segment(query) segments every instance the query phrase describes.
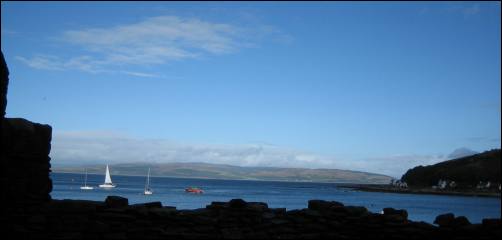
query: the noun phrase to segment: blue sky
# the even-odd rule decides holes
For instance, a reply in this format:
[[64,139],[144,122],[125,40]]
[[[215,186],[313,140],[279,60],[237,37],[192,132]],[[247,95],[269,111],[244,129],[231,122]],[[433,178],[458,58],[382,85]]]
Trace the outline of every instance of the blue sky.
[[277,166],[338,168],[376,172],[399,176],[409,167],[441,161],[454,150],[463,147],[478,151],[500,148],[501,99],[500,2],[397,3],[309,3],[305,2],[277,3],[169,3],[147,2],[69,3],[1,2],[2,49],[11,72],[6,115],[53,125],[53,148],[51,154],[54,163],[83,162],[155,161],[200,161],[248,166]]

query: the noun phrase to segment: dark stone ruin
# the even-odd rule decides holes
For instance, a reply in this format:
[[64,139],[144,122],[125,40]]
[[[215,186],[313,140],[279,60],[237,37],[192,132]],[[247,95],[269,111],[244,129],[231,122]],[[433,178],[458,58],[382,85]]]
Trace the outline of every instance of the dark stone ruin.
[[3,131],[2,140],[3,152],[2,156],[5,169],[4,174],[1,176],[3,184],[3,192],[8,194],[6,201],[16,205],[33,204],[50,201],[50,193],[52,189],[52,184],[49,176],[50,168],[50,158],[49,158],[51,135],[52,128],[48,125],[44,125],[31,122],[21,118],[5,118],[2,125]]
[[[448,214],[438,216],[435,222],[438,226],[422,222],[409,221],[407,210],[398,210],[385,207],[383,214],[371,213],[365,207],[349,206],[333,201],[310,200],[306,209],[288,211],[284,208],[269,208],[266,203],[254,202],[247,202],[241,199],[235,199],[228,202],[213,202],[205,208],[193,210],[178,210],[174,207],[164,206],[159,202],[154,202],[130,205],[128,199],[118,196],[110,196],[104,201],[66,200],[51,200],[52,183],[49,176],[50,168],[50,157],[51,127],[18,118],[5,119],[2,113],[1,151],[2,173],[2,210],[1,221],[2,237],[9,239],[322,239],[397,239],[501,239],[501,219],[484,219],[481,224],[471,224],[467,218]],[[5,113],[8,73],[2,53],[1,87],[2,93],[2,112]]]

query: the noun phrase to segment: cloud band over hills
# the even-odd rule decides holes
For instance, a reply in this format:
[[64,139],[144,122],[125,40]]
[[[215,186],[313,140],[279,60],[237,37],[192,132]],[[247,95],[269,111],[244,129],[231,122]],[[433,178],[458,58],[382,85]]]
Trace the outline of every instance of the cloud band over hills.
[[384,174],[396,177],[400,177],[408,169],[417,165],[424,165],[433,164],[445,160],[443,156],[409,155],[399,155],[368,159],[345,160],[330,156],[324,156],[299,150],[267,144],[237,144],[233,145],[213,144],[203,144],[183,143],[160,139],[141,139],[118,133],[108,132],[88,131],[90,132],[55,132],[53,140],[53,147],[51,152],[52,162],[57,165],[88,164],[103,164],[145,162],[161,163],[182,162],[201,162],[217,164],[225,164],[239,166],[262,167],[313,168],[324,168],[350,170],[370,172]]

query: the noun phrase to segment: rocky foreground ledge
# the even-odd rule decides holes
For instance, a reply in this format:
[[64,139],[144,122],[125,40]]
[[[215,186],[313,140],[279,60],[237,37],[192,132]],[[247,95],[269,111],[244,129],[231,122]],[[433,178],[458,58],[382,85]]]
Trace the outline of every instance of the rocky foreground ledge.
[[7,210],[7,215],[2,215],[3,235],[14,236],[18,239],[221,239],[343,239],[380,238],[421,239],[426,238],[443,239],[501,239],[501,219],[484,219],[482,224],[471,224],[466,217],[456,217],[451,214],[439,215],[436,220],[437,226],[422,222],[414,222],[407,219],[407,211],[388,208],[384,210],[384,214],[371,213],[365,207],[345,206],[341,203],[317,200],[308,201],[308,209],[286,211],[286,208],[269,208],[266,203],[256,202],[247,202],[241,199],[235,199],[228,202],[213,202],[205,208],[193,210],[178,210],[174,207],[164,206],[159,202],[129,205],[128,199],[116,196],[109,196],[105,201],[67,200],[52,200],[42,205]]

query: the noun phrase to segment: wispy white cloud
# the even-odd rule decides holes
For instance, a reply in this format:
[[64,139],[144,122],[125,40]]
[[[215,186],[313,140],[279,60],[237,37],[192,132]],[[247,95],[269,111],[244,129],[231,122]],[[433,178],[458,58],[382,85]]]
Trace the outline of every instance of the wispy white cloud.
[[420,165],[430,165],[446,159],[441,155],[397,155],[367,159],[349,160],[340,159],[333,156],[324,156],[295,149],[266,144],[225,145],[219,144],[191,144],[159,139],[141,139],[118,133],[108,132],[56,132],[54,135],[51,156],[55,164],[86,163],[103,163],[152,162],[162,163],[173,162],[201,162],[242,166],[281,167],[310,168],[326,168],[352,170],[379,173],[388,175],[398,178],[410,168]]
[[37,55],[33,57],[28,59],[20,56],[16,56],[16,59],[26,64],[31,67],[36,69],[47,70],[63,70],[64,68],[64,63],[62,60],[55,56],[43,55]]
[[121,73],[133,76],[140,77],[153,78],[157,78],[161,76],[157,74],[155,74],[145,73],[129,71],[122,71]]
[[74,57],[64,62],[63,63],[63,67],[66,69],[75,69],[86,72],[93,73],[104,72],[104,71],[100,65],[100,62],[96,61],[92,56],[84,55],[82,56]]
[[123,74],[137,77],[148,78],[160,78],[161,74],[139,72],[137,71],[130,71],[105,69],[105,66],[100,66],[102,63],[93,59],[93,57],[84,55],[84,56],[75,57],[68,60],[63,60],[57,56],[41,55],[37,55],[33,57],[28,59],[20,56],[16,56],[16,59],[24,63],[33,68],[43,70],[56,70],[60,71],[69,70],[77,70],[89,73],[100,73]]
[[54,55],[36,55],[30,58],[26,58],[21,56],[16,56],[16,59],[26,64],[31,67],[36,69],[47,70],[78,70],[91,73],[109,72],[113,72],[111,71],[105,70],[101,67],[98,66],[100,62],[96,62],[93,57],[85,55],[71,58],[66,60]]
[[175,16],[159,16],[146,19],[137,23],[100,28],[89,28],[64,31],[57,40],[66,47],[72,47],[76,50],[81,51],[81,55],[64,59],[59,57],[44,55],[38,55],[30,58],[24,57],[18,57],[19,60],[34,68],[49,70],[78,70],[93,73],[100,73],[105,72],[126,74],[141,77],[153,77],[159,75],[154,73],[145,73],[138,71],[123,71],[122,68],[151,66],[176,61],[225,54],[233,53],[243,48],[256,46],[256,41],[263,38],[263,36],[277,35],[278,41],[288,41],[288,37],[272,26],[257,26],[253,29],[222,23],[206,21],[194,18],[182,18]]
[[[167,60],[191,57],[201,52],[218,53],[225,53],[233,51],[240,45],[237,40],[241,35],[238,27],[227,24],[209,22],[196,19],[184,19],[174,16],[160,16],[147,19],[141,22],[129,25],[125,25],[109,28],[98,28],[66,31],[63,36],[63,39],[71,43],[83,46],[93,51],[105,51],[111,54],[115,53],[120,55],[138,58],[149,63],[153,60],[162,62]],[[152,57],[143,60],[144,55]]]

